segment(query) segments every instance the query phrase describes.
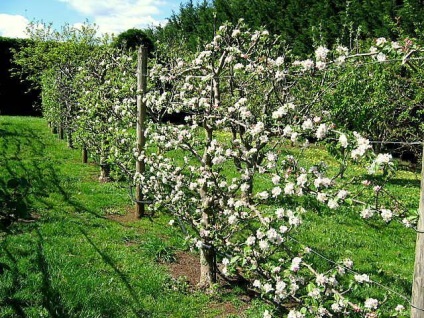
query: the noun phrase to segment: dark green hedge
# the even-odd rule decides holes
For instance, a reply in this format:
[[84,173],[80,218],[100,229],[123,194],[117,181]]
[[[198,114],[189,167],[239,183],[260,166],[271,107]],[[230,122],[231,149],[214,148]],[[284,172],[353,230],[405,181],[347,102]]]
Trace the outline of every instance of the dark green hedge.
[[25,40],[0,37],[0,115],[40,115],[41,113],[39,109],[40,92],[35,90],[30,90],[30,86],[25,80],[25,76],[12,76],[12,70],[14,67],[12,60],[13,56],[11,49],[18,49],[27,42]]

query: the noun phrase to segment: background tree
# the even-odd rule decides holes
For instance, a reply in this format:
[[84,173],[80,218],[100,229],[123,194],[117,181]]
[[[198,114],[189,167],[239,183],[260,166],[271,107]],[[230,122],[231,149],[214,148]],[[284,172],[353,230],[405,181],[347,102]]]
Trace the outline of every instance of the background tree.
[[141,44],[148,48],[148,52],[154,52],[154,44],[147,33],[142,30],[133,28],[119,34],[113,41],[113,46],[121,49],[136,50]]

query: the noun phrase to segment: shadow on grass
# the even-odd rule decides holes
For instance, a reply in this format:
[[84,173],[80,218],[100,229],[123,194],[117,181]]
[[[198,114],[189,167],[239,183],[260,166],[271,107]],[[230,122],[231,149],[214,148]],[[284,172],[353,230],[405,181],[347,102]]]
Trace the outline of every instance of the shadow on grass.
[[[15,317],[28,317],[25,310],[33,307],[38,301],[46,309],[50,317],[57,318],[61,317],[66,318],[70,316],[61,300],[60,294],[51,284],[52,280],[48,261],[45,256],[44,249],[44,239],[37,227],[36,232],[37,242],[35,251],[33,251],[34,259],[29,260],[36,262],[41,277],[39,290],[41,298],[29,301],[20,299],[19,295],[22,291],[22,282],[27,280],[26,273],[19,272],[20,259],[13,255],[7,247],[8,236],[17,235],[27,230],[35,230],[27,227],[11,227],[12,223],[35,221],[38,217],[37,210],[41,208],[60,211],[65,204],[82,213],[86,212],[100,218],[104,218],[72,198],[72,192],[63,185],[63,181],[67,176],[57,172],[61,162],[54,158],[47,148],[44,137],[38,132],[32,130],[30,126],[23,125],[19,126],[1,123],[10,130],[0,129],[0,229],[1,255],[7,263],[0,263],[0,280],[4,279],[7,273],[12,282],[1,292],[0,305],[12,309]],[[60,198],[58,203],[49,199],[52,193],[58,194]],[[144,314],[139,317],[146,317]]]
[[98,217],[103,217],[95,212],[90,210],[72,198],[71,192],[62,186],[63,176],[58,174],[57,169],[61,163],[57,159],[51,158],[43,138],[40,134],[35,133],[29,127],[23,126],[16,127],[9,125],[8,130],[0,129],[0,231],[7,232],[8,227],[14,222],[21,220],[31,220],[35,209],[36,203],[40,203],[48,209],[54,208],[54,205],[47,200],[51,193],[57,193],[62,197],[63,201],[76,210],[82,212],[87,212]]
[[[91,239],[88,235],[86,231],[84,231],[80,226],[79,230],[93,248],[101,257],[104,262],[111,267],[116,274],[124,285],[128,291],[128,292],[131,297],[134,304],[140,304],[141,301],[135,290],[131,285],[130,282],[126,276],[117,266],[115,262],[111,257],[101,250],[99,248]],[[146,318],[153,317],[151,313],[142,309],[138,309],[131,305],[131,309],[135,316],[142,318]]]
[[44,240],[39,230],[37,229],[38,242],[37,245],[37,258],[38,266],[40,270],[42,275],[42,279],[41,292],[43,297],[42,302],[43,306],[49,313],[52,318],[65,318],[70,317],[64,310],[64,306],[61,301],[60,293],[52,287],[51,282],[51,277],[48,263],[44,255]]
[[19,291],[20,282],[19,284],[20,279],[20,275],[17,268],[17,260],[5,245],[2,249],[5,255],[9,260],[13,266],[9,266],[5,264],[1,264],[8,267],[4,268],[11,273],[12,278],[12,282],[11,287],[5,290],[5,295],[4,299],[0,303],[0,305],[6,307],[6,306],[11,307],[17,317],[23,318],[27,317],[23,308],[31,306],[26,302],[21,300],[13,296]]
[[410,188],[414,187],[415,188],[419,188],[420,186],[420,181],[419,176],[418,174],[418,178],[413,180],[411,179],[405,179],[395,178],[390,180],[389,183],[391,185],[406,187]]

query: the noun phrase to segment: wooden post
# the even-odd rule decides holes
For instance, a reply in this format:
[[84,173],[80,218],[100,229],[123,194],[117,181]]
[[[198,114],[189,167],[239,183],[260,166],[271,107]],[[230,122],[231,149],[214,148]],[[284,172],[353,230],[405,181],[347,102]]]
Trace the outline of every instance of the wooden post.
[[61,140],[65,139],[64,138],[64,130],[63,125],[64,124],[60,123],[58,129],[58,138]]
[[83,145],[82,150],[82,163],[86,163],[85,164],[88,162],[88,156],[87,147],[86,149],[85,145]]
[[[143,46],[140,46],[138,52],[137,79],[137,150],[139,154],[143,154],[145,145],[145,128],[146,110],[145,95],[147,88],[147,48]],[[136,186],[135,201],[136,199],[136,214],[137,218],[141,218],[145,213],[145,206],[143,202],[143,198],[142,191],[140,183],[137,183]],[[143,175],[145,171],[145,164],[144,160],[136,160],[136,173]]]
[[417,228],[417,236],[415,257],[414,274],[412,291],[411,310],[411,318],[424,318],[424,142],[423,145],[422,163],[421,176],[421,186],[419,206],[419,218]]

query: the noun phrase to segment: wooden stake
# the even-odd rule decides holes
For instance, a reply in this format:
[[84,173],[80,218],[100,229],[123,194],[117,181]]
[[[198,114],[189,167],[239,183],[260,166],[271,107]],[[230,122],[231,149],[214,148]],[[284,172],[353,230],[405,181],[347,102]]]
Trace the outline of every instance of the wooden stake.
[[58,132],[58,136],[60,140],[63,140],[64,138],[64,129],[62,124],[59,124]]
[[88,161],[88,152],[86,147],[84,145],[82,148],[82,163],[85,163],[85,165]]
[[415,257],[414,274],[412,292],[412,297],[411,318],[424,318],[424,142],[423,145],[422,165],[421,174],[421,186],[419,206],[419,218],[417,228],[417,236]]
[[[137,150],[139,154],[144,153],[145,141],[145,134],[146,104],[144,99],[147,88],[147,48],[143,46],[140,46],[138,52],[137,79]],[[136,214],[137,218],[141,218],[145,213],[145,206],[143,202],[143,197],[141,187],[139,183],[136,186],[136,197],[135,195],[136,203]],[[144,160],[136,160],[136,172],[143,175],[145,171],[145,165]]]

